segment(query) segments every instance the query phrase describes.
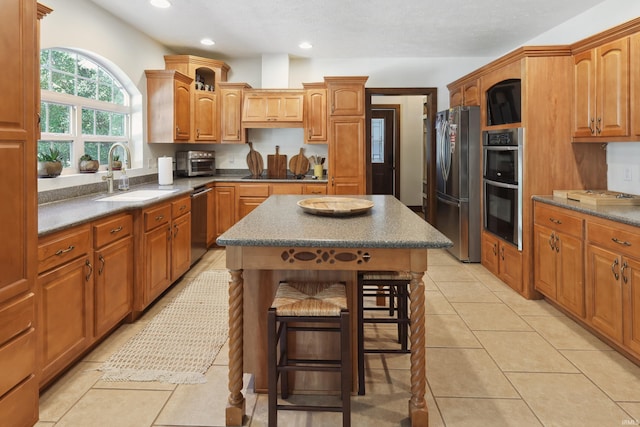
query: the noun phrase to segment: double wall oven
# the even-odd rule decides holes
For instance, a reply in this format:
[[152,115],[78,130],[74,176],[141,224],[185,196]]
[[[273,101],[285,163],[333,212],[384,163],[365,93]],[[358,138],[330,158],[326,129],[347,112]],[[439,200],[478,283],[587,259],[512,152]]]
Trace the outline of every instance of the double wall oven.
[[524,133],[524,128],[512,128],[510,129],[483,131],[483,160],[484,228],[494,234],[517,246],[522,251],[522,159],[523,155]]

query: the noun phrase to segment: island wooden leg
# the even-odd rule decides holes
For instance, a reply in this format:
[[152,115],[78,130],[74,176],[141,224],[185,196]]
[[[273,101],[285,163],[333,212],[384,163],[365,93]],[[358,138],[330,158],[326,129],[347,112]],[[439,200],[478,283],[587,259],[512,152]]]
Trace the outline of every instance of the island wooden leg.
[[428,410],[425,398],[426,388],[426,356],[425,321],[425,288],[422,279],[424,272],[412,272],[411,273],[412,278],[410,284],[410,331],[411,353],[410,357],[411,367],[411,398],[408,405],[410,418],[412,427],[428,427]]
[[245,399],[242,393],[243,383],[243,283],[242,270],[229,270],[231,277],[229,284],[229,364],[228,387],[230,392],[226,409],[226,426],[242,426],[245,412]]

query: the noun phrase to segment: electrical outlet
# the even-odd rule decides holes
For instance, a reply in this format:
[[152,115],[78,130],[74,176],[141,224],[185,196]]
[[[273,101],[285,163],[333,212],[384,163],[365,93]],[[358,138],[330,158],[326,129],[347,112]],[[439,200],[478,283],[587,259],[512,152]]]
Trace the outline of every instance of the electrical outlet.
[[632,181],[632,172],[631,167],[627,166],[624,167],[623,176],[623,180],[626,181]]
[[154,158],[148,158],[147,168],[150,169],[152,169],[154,166]]

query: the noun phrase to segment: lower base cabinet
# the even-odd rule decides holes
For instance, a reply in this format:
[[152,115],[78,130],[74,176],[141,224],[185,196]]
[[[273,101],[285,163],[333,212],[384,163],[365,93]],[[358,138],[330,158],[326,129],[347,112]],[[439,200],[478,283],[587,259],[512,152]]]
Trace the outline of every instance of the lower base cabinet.
[[509,243],[488,232],[484,231],[482,234],[481,253],[482,251],[481,260],[482,265],[516,291],[522,292],[522,254],[516,247]]

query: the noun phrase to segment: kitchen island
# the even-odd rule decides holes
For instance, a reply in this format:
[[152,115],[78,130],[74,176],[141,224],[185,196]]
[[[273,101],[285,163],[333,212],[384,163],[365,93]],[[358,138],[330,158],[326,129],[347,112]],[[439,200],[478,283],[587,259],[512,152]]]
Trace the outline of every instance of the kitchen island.
[[[425,342],[425,298],[423,276],[427,268],[427,251],[431,248],[444,248],[452,245],[451,241],[392,196],[373,195],[357,197],[373,201],[373,207],[363,214],[351,216],[323,216],[306,213],[296,203],[309,196],[291,196],[272,196],[217,239],[218,245],[226,247],[226,263],[230,273],[229,294],[229,395],[226,413],[226,425],[242,425],[245,409],[245,400],[242,392],[244,371],[254,374],[256,391],[263,391],[266,383],[266,314],[279,280],[341,280],[347,284],[350,311],[355,314],[356,276],[358,271],[377,270],[410,271],[412,276],[410,285],[411,337],[411,388],[408,406],[412,426],[428,426],[428,411],[425,398],[426,387]],[[294,388],[303,388],[317,378],[308,377],[292,384]],[[357,317],[352,315],[352,336],[355,336]],[[333,346],[324,344],[318,351],[330,351]],[[308,350],[313,341],[299,343]],[[319,384],[329,390],[333,384]],[[356,340],[352,340],[354,357]]]

